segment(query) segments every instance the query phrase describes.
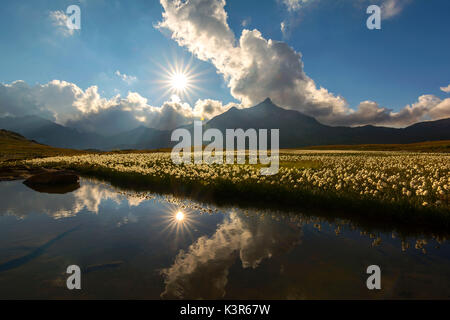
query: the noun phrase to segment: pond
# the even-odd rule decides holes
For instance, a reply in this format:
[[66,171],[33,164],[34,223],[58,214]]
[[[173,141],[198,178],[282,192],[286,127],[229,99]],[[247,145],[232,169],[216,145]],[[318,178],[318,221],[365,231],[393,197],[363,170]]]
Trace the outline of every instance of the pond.
[[[381,230],[365,228],[348,220],[330,220],[311,213],[293,210],[289,212],[231,207],[221,207],[166,195],[123,190],[100,181],[82,178],[79,189],[63,194],[39,193],[28,188],[20,181],[0,182],[0,299],[222,299],[373,299],[396,298],[450,298],[450,245],[443,234],[417,233],[406,235],[386,226]],[[367,290],[366,281],[369,276],[366,272],[369,265],[378,265],[381,270],[381,290]],[[74,264],[81,268],[81,290],[68,290],[66,268]]]

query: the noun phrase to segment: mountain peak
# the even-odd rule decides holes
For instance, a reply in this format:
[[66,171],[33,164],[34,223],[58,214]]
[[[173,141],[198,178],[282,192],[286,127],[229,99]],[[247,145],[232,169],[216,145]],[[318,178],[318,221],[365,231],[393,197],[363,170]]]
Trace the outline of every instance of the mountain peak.
[[255,106],[254,107],[254,108],[259,109],[265,109],[270,110],[274,109],[278,109],[281,107],[279,107],[273,103],[273,102],[269,97],[264,100],[264,101],[260,103]]

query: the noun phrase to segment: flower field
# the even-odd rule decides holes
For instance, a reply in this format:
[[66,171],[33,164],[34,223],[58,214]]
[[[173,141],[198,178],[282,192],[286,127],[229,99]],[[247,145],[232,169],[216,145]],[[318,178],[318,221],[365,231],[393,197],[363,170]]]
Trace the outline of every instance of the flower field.
[[114,154],[53,157],[25,161],[35,166],[67,168],[109,180],[135,182],[141,186],[148,185],[150,189],[155,186],[185,186],[188,190],[196,189],[202,192],[215,194],[215,198],[247,198],[255,197],[262,200],[280,201],[291,204],[313,203],[312,205],[344,201],[345,205],[368,204],[373,208],[373,204],[383,204],[382,208],[408,212],[412,210],[438,211],[447,215],[449,211],[450,175],[450,156],[445,154],[404,153],[388,152],[312,152],[293,154],[283,154],[279,156],[280,166],[279,173],[272,176],[264,176],[259,174],[260,165],[186,164],[177,165],[172,162],[169,153]]

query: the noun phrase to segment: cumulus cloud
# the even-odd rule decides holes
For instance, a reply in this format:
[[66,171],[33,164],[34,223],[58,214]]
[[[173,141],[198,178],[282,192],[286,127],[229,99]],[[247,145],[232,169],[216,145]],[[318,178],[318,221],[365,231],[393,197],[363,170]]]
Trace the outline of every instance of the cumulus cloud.
[[[207,120],[226,111],[233,106],[246,107],[254,105],[269,97],[279,106],[300,111],[330,125],[380,125],[405,126],[418,121],[439,119],[450,116],[449,100],[430,95],[419,96],[418,101],[396,112],[373,101],[363,101],[355,108],[351,108],[343,97],[334,94],[316,84],[304,71],[301,53],[296,51],[284,42],[264,38],[260,31],[244,29],[238,39],[227,24],[227,14],[225,10],[225,0],[194,0],[186,1],[160,0],[163,7],[163,20],[158,24],[158,28],[169,30],[172,38],[180,45],[186,48],[201,60],[211,62],[226,81],[232,96],[241,101],[239,105],[233,103],[224,105],[219,101],[209,99],[199,100],[192,106],[177,99],[172,99],[159,106],[149,105],[147,99],[136,92],[129,92],[125,98],[118,95],[108,98],[101,96],[97,86],[92,86],[84,90],[72,83],[55,79],[49,83],[30,86],[21,80],[8,84],[0,84],[0,116],[10,115],[17,116],[36,114],[53,120],[64,125],[71,125],[77,128],[109,134],[132,129],[140,125],[161,129],[171,129],[191,122],[195,119],[203,118]],[[114,74],[127,82],[137,81],[137,78],[118,71]],[[53,14],[60,27],[65,20],[60,12]],[[398,8],[389,1],[385,0],[386,7]],[[445,92],[450,91],[448,86],[440,89]],[[298,1],[301,5],[311,1]],[[408,3],[399,0],[394,3]],[[294,7],[296,2],[289,3]]]
[[73,35],[75,30],[67,27],[67,22],[70,18],[62,11],[57,10],[59,11],[50,11],[49,16],[50,20],[51,20],[53,25],[57,28],[58,32],[67,37]]
[[[300,227],[280,224],[270,219],[252,219],[239,215],[235,212],[231,212],[218,227],[215,233],[210,237],[202,236],[185,251],[181,250],[175,259],[174,265],[161,271],[165,279],[165,289],[161,296],[170,299],[207,299],[222,298],[226,293],[225,289],[228,282],[229,269],[239,257],[243,268],[257,268],[263,260],[288,251],[295,246],[299,244],[302,233]],[[204,279],[209,279],[205,283]]]
[[[228,83],[232,96],[240,100],[244,106],[253,105],[269,97],[277,104],[285,108],[298,110],[319,120],[324,123],[333,125],[345,123],[349,125],[372,124],[393,124],[401,126],[411,123],[411,119],[419,119],[415,113],[421,114],[423,119],[435,119],[436,115],[447,114],[445,101],[435,104],[438,98],[434,97],[427,108],[421,108],[423,97],[419,98],[419,103],[409,106],[397,113],[385,108],[380,108],[375,102],[362,102],[354,111],[343,97],[333,94],[325,88],[317,86],[313,79],[307,76],[304,71],[301,53],[297,52],[286,43],[264,38],[260,31],[244,29],[238,40],[227,23],[227,14],[225,10],[225,0],[206,1],[202,0],[193,0],[185,2],[169,0],[160,0],[164,10],[162,15],[163,19],[157,26],[171,31],[171,37],[181,46],[185,47],[200,59],[211,62]],[[391,16],[398,11],[400,0],[394,1],[388,0],[383,3],[391,12]],[[302,1],[292,1],[287,3],[293,8],[306,2]],[[439,105],[439,112],[430,112]],[[423,113],[416,110],[429,110]]]
[[365,101],[360,103],[356,111],[353,111],[349,114],[334,117],[333,123],[337,125],[361,125],[374,124],[386,126],[401,127],[405,127],[424,120],[436,120],[450,117],[450,98],[442,100],[435,96],[431,95],[423,95],[418,98],[418,101],[410,105],[408,105],[399,111],[395,112],[389,109],[381,107],[375,102],[371,101]]
[[192,106],[177,99],[165,102],[159,107],[149,105],[147,99],[136,92],[129,92],[125,98],[118,95],[111,98],[102,97],[98,91],[98,86],[92,86],[84,90],[72,83],[58,80],[53,80],[46,84],[30,86],[23,81],[16,81],[10,84],[0,84],[0,116],[15,116],[36,115],[47,118],[61,124],[87,131],[96,132],[108,135],[136,128],[141,125],[162,130],[168,130],[190,123],[195,119],[209,119],[224,112],[236,104],[232,103],[225,105],[218,101],[209,99],[199,100]]
[[118,70],[115,73],[115,75],[125,82],[129,85],[130,85],[136,81],[137,81],[137,77],[129,75],[122,73]]
[[82,114],[99,112],[103,109],[107,109],[114,105],[115,98],[111,99],[102,98],[98,92],[98,86],[92,86],[85,90],[83,90],[76,85],[65,81],[54,80],[42,85],[38,84],[31,86],[24,82],[19,80],[9,84],[0,84],[0,115],[5,116],[13,116],[38,115],[49,118],[61,124]]
[[440,87],[440,90],[446,93],[450,93],[450,84],[446,87]]
[[224,106],[221,102],[209,99],[203,100],[198,100],[193,107],[186,103],[178,100],[166,101],[159,107],[152,106],[147,103],[147,99],[134,92],[129,92],[126,98],[116,97],[108,102],[112,107],[102,109],[98,112],[88,112],[67,122],[66,125],[80,129],[84,131],[95,131],[107,135],[132,129],[142,125],[160,130],[171,130],[180,126],[188,124],[197,119],[201,119],[208,120],[236,105],[232,103]]
[[286,43],[265,39],[258,30],[243,30],[241,37],[237,42],[227,23],[227,15],[224,9],[225,0],[209,1],[195,0],[187,2],[161,0],[164,9],[163,20],[159,25],[160,28],[166,28],[172,31],[172,37],[181,45],[186,47],[201,60],[211,61],[227,81],[233,96],[241,101],[247,106],[258,103],[268,96],[282,106],[292,106],[303,105],[312,113],[318,115],[332,111],[338,112],[344,108],[346,103],[344,99],[333,95],[323,88],[317,88],[313,80],[305,75],[301,58],[301,54],[296,52],[290,47]]

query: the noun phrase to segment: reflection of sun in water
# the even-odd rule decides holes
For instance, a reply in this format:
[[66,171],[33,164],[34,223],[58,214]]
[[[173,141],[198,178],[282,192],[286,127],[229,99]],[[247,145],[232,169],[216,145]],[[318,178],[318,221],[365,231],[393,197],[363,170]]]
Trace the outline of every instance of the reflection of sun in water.
[[182,211],[178,211],[176,214],[175,219],[176,217],[176,220],[180,222],[184,220],[185,216],[183,212]]
[[183,207],[183,209],[172,206],[168,206],[167,210],[163,217],[162,223],[163,227],[161,231],[163,234],[177,243],[186,237],[193,239],[192,231],[196,230],[195,226],[197,222],[195,218],[195,214]]

